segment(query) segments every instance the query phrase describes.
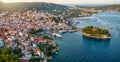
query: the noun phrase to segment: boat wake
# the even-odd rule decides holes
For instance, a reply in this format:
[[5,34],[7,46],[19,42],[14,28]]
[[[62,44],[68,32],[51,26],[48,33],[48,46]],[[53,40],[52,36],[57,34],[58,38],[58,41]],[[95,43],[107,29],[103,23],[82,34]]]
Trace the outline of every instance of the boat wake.
[[108,23],[106,23],[102,20],[101,19],[96,17],[97,21],[101,23],[102,25],[106,25]]

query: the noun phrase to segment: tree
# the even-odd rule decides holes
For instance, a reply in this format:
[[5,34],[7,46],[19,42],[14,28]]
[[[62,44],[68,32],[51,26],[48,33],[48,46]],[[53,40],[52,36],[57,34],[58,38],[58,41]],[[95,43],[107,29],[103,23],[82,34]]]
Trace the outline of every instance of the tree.
[[60,17],[51,17],[53,18],[51,19],[57,23],[59,23],[61,21]]
[[72,28],[73,30],[77,29],[77,27],[73,26]]
[[42,39],[48,39],[53,40],[53,38],[51,38],[44,34],[42,37],[44,38]]
[[2,49],[0,47],[0,56],[2,53]]
[[[13,51],[14,50],[10,47],[7,47],[7,48],[3,50],[0,48],[0,51],[2,51],[0,54],[0,62],[19,62],[19,57],[20,59],[19,55],[15,54],[12,55]],[[20,53],[21,53],[21,52],[20,51]],[[19,53],[18,52],[18,54],[19,54]]]
[[19,56],[15,54],[15,55],[12,56],[13,61],[14,60],[18,60]]
[[13,48],[10,47],[6,48],[4,51],[3,49],[4,52],[2,53],[7,54],[11,54],[12,53],[12,49]]
[[13,53],[19,56],[20,57],[22,57],[22,52],[21,54],[22,50],[19,48],[15,48],[13,51]]
[[42,37],[44,38],[42,39],[49,39],[49,37],[48,36],[44,34]]
[[[86,33],[93,35],[104,35],[111,36],[108,30],[106,29],[101,29],[97,27],[90,26],[86,26],[88,27],[83,28],[83,32]],[[96,28],[96,30],[94,31],[91,29]]]

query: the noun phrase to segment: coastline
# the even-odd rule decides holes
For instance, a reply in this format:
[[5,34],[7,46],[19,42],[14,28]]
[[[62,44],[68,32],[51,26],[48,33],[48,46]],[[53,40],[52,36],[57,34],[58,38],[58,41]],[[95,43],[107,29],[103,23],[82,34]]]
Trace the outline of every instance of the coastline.
[[83,36],[90,37],[91,38],[102,39],[111,39],[113,37],[109,37],[105,35],[97,36],[93,36],[84,32],[82,32]]
[[[84,54],[83,56],[84,53],[85,55],[86,56],[85,51],[87,53],[89,52],[91,54],[87,54],[88,56],[84,58],[86,59],[85,60],[91,61],[95,62],[94,61],[102,62],[102,61],[106,60],[106,62],[113,62],[111,61],[115,58],[112,56],[117,56],[115,55],[111,55],[110,49],[111,51],[111,49],[114,50],[114,48],[111,48],[111,45],[115,45],[117,44],[119,46],[118,44],[120,43],[116,41],[119,41],[119,37],[117,36],[119,36],[119,32],[118,30],[110,29],[112,32],[111,34],[115,34],[115,35],[113,35],[111,39],[99,39],[91,38],[83,36],[82,37],[82,32],[80,31],[76,31],[79,33],[74,32],[76,33],[65,33],[65,36],[64,34],[62,40],[58,39],[56,39],[58,43],[61,48],[61,51],[59,51],[60,54],[56,56],[54,56],[53,60],[49,61],[50,62],[57,62],[59,57],[60,59],[66,61],[64,62],[70,61],[74,59],[76,61],[72,61],[74,62],[77,61],[75,62],[79,62],[79,58],[83,58]],[[99,59],[100,57],[96,55],[95,58],[94,55],[95,53],[100,55],[102,55],[100,56],[104,58],[101,58],[101,61],[99,60],[90,60],[93,59],[93,57],[96,59]],[[75,49],[79,51],[74,52],[73,49],[71,49],[70,45],[71,46],[72,44],[72,47],[78,47]],[[105,52],[109,53],[107,57],[106,56],[105,54],[101,54],[103,53]],[[70,56],[69,54],[68,54],[70,50],[71,52],[72,51]],[[108,59],[108,57],[113,57],[112,59]],[[64,37],[66,37],[70,40],[68,42],[67,39]],[[120,50],[115,47],[118,52]],[[112,51],[112,53],[116,53],[116,51]],[[115,38],[115,37],[116,34],[117,38]],[[68,48],[68,50],[64,49],[67,48]],[[79,54],[74,54],[74,53],[78,53]],[[64,60],[64,59],[68,59],[69,60]],[[82,61],[84,62],[84,60],[80,60]],[[109,21],[106,19],[105,19],[105,20]],[[95,25],[98,23],[94,22],[96,23]],[[114,32],[118,31],[117,32],[117,33]],[[81,57],[78,56],[81,55]],[[94,56],[92,57],[90,57],[90,56]],[[70,59],[67,58],[70,57]],[[110,20],[111,21],[112,21],[112,19]],[[88,57],[90,58],[89,60]],[[110,22],[112,23],[114,22],[112,22]],[[84,24],[83,26],[85,26]],[[64,43],[63,41],[64,39]],[[88,23],[89,25],[89,22]],[[114,39],[116,40],[113,40]]]

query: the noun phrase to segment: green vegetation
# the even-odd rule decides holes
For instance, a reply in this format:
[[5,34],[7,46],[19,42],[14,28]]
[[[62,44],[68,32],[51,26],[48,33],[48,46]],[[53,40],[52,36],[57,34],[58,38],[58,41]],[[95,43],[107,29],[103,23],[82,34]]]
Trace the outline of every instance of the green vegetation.
[[38,30],[34,29],[31,29],[29,33],[34,34],[39,33],[37,32],[42,32],[44,30],[41,28],[37,29]]
[[41,60],[44,60],[40,57],[34,58],[34,57],[30,59],[29,62],[44,62]]
[[106,5],[96,6],[76,6],[80,8],[91,9],[99,10],[106,11],[110,11],[108,10],[112,11],[110,10],[115,11],[119,11],[120,13],[120,4],[114,4],[110,5]]
[[15,48],[13,51],[14,54],[18,55],[18,57],[22,57],[22,52],[21,54],[22,50],[19,48]]
[[75,30],[78,28],[74,26],[73,27],[72,25],[72,29]]
[[39,20],[39,21],[44,20],[44,17],[41,17]]
[[39,47],[41,50],[42,51],[44,52],[46,56],[50,56],[52,53],[52,51],[57,47],[52,45],[46,44],[40,44]]
[[14,50],[10,47],[8,47],[4,49],[0,48],[0,62],[19,62],[19,58],[21,57],[21,50],[20,49],[16,49]]
[[44,38],[42,39],[49,39],[53,40],[53,38],[51,38],[44,34],[42,37]]
[[101,29],[97,27],[90,26],[86,26],[88,27],[83,28],[83,32],[89,34],[93,36],[97,36],[106,35],[109,37],[111,37],[111,36],[108,30],[106,29]]
[[112,5],[109,5],[96,7],[95,8],[99,10],[108,11],[106,10],[118,11],[120,12],[120,4],[116,4]]
[[[39,49],[43,52],[44,52],[45,56],[47,57],[51,56],[51,53],[52,55],[55,51],[55,50],[58,46],[59,45],[55,46],[53,44],[49,44],[49,40],[53,40],[53,38],[51,38],[44,34],[42,37],[44,38],[42,39],[49,39],[47,40],[48,42],[46,44],[42,43],[38,45]],[[32,56],[34,56],[28,61],[31,62],[43,62],[44,58],[42,58],[39,56],[35,54],[34,54],[33,50],[29,50],[32,52]],[[53,52],[53,50],[54,50],[54,51]]]
[[57,23],[59,23],[61,21],[60,17],[51,17],[53,18],[51,19]]
[[[5,8],[5,10],[19,10],[19,9],[21,10],[25,10],[25,8],[28,9],[32,10],[33,9],[34,9],[46,12],[46,11],[49,12],[47,11],[51,12],[56,9],[56,10],[60,10],[67,9],[67,6],[57,4],[49,3],[42,2],[38,2],[26,3],[28,2],[22,3],[24,2],[18,3],[2,3],[0,0],[0,11],[1,9],[1,8]],[[1,6],[2,6],[3,7],[1,7]]]
[[69,12],[70,16],[68,17],[79,17],[80,13],[81,15],[81,10],[77,9],[73,9],[69,11],[70,13]]

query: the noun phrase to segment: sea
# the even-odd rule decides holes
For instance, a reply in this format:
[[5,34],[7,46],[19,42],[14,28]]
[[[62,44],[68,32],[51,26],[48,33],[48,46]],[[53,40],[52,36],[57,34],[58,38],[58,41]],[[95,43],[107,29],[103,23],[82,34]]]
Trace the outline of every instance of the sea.
[[94,14],[87,19],[81,19],[83,20],[77,19],[73,19],[73,21],[75,21],[80,22],[74,26],[81,28],[82,28],[86,26],[90,26],[91,25],[99,27],[111,26],[113,28],[108,29],[110,32],[112,36],[112,38],[108,40],[102,39],[93,39],[84,37],[81,32],[67,33],[65,33],[61,36],[64,36],[60,39],[58,38],[54,38],[58,45],[59,45],[60,49],[58,53],[58,55],[53,54],[53,60],[49,61],[50,62],[120,62],[120,12],[108,11],[104,12],[101,12]]

